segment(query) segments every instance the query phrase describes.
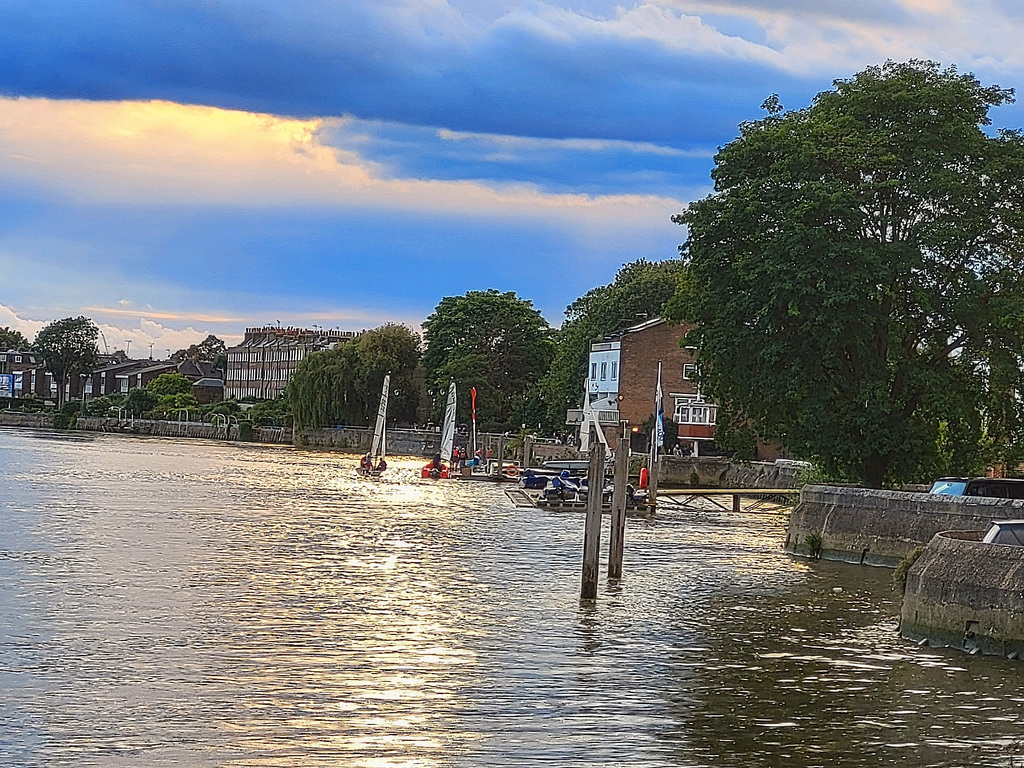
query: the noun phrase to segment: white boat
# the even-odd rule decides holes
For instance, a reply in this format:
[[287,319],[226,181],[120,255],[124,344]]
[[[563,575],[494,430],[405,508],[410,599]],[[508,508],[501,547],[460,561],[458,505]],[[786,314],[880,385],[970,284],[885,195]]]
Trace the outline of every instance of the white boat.
[[383,381],[381,398],[375,425],[371,451],[363,460],[369,459],[369,465],[363,464],[357,469],[358,473],[365,476],[379,477],[386,468],[385,456],[386,452],[386,422],[388,402],[390,374],[386,374]]

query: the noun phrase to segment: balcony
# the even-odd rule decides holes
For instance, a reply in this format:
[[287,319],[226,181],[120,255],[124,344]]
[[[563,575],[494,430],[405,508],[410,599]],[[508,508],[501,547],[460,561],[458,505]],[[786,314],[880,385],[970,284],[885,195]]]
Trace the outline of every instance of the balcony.
[[[596,410],[594,412],[598,424],[605,425],[617,425],[620,420],[618,410]],[[566,425],[580,426],[584,420],[584,413],[583,409],[571,409],[567,411]]]

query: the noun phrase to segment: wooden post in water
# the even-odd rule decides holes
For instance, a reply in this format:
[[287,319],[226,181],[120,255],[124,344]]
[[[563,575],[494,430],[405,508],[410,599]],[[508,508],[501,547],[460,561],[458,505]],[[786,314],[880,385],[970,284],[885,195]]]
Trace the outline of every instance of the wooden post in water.
[[647,502],[649,509],[648,511],[652,513],[655,511],[657,503],[658,478],[659,472],[660,462],[659,458],[654,457],[648,470],[648,493]]
[[604,446],[596,436],[596,426],[591,426],[588,482],[589,486],[585,525],[582,574],[580,600],[589,601],[596,599],[599,568],[599,558],[601,527],[601,514],[603,490],[605,454]]
[[528,435],[524,437],[523,448],[523,456],[522,467],[524,471],[531,466],[533,441],[532,436]]
[[504,478],[504,473],[503,465],[504,463],[504,457],[505,439],[504,434],[500,435],[498,440],[497,463],[497,473],[499,478]]
[[615,463],[613,485],[608,573],[608,579],[620,579],[622,575],[626,513],[626,487],[628,480],[630,437],[628,422],[622,421],[620,434],[615,451]]

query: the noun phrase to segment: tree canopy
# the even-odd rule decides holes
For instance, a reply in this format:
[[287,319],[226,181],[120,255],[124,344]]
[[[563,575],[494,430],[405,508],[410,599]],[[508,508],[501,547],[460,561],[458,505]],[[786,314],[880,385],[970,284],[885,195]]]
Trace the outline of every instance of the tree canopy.
[[20,331],[3,326],[0,330],[0,351],[25,351],[29,349],[29,341]]
[[192,383],[187,377],[179,372],[161,374],[147,384],[146,389],[155,396],[160,397],[171,395],[186,394],[191,394],[192,390]]
[[99,353],[97,343],[99,331],[96,325],[85,316],[74,318],[67,318],[51,322],[38,332],[33,346],[40,355],[57,383],[58,395],[58,404],[62,404],[65,396],[65,385],[71,376],[91,373],[97,365]]
[[514,413],[525,413],[524,400],[537,390],[531,388],[548,369],[554,351],[550,328],[547,322],[528,300],[520,299],[515,292],[469,291],[464,296],[444,297],[423,325],[426,348],[423,359],[428,389],[433,393],[439,417],[450,380],[456,381],[459,392],[458,419],[469,421],[469,389],[474,386],[478,392],[477,407],[478,426],[483,429],[506,429]]
[[579,407],[583,395],[591,342],[645,320],[660,316],[668,300],[672,298],[683,270],[683,262],[677,259],[660,262],[652,262],[641,259],[622,266],[611,284],[595,288],[569,305],[566,310],[566,320],[557,335],[556,351],[549,372],[542,383],[551,427],[564,424],[567,409]]
[[699,348],[702,385],[720,404],[719,430],[750,430],[875,488],[885,480],[920,479],[932,472],[977,470],[986,446],[1006,456],[1021,443],[1021,374],[1024,352],[1024,140],[1019,132],[985,132],[990,108],[1013,101],[1011,92],[926,61],[873,66],[817,96],[809,107],[742,125],[740,136],[715,155],[714,193],[674,217],[690,231],[681,249],[687,268],[668,315],[699,325],[690,338]]
[[413,423],[420,398],[417,375],[420,347],[419,337],[403,325],[387,324],[379,328],[361,333],[329,350],[313,353],[301,361],[291,379],[287,391],[296,428],[319,428],[334,424],[365,426],[377,412],[384,375],[390,372],[389,422]]
[[226,346],[224,342],[214,335],[210,334],[200,343],[191,345],[187,348],[178,350],[171,355],[171,360],[179,363],[187,359],[207,361],[215,361],[218,357],[226,352]]

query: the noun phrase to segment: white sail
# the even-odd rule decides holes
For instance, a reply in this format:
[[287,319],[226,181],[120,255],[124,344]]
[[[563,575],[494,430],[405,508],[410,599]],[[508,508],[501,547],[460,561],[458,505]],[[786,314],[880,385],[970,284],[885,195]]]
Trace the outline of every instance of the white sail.
[[375,460],[385,455],[386,451],[386,437],[385,426],[387,411],[390,375],[388,374],[384,377],[380,404],[374,431],[371,453],[372,458]]
[[453,454],[457,399],[456,390],[456,383],[452,381],[448,392],[442,432],[441,447],[441,457],[444,462],[450,462]]

